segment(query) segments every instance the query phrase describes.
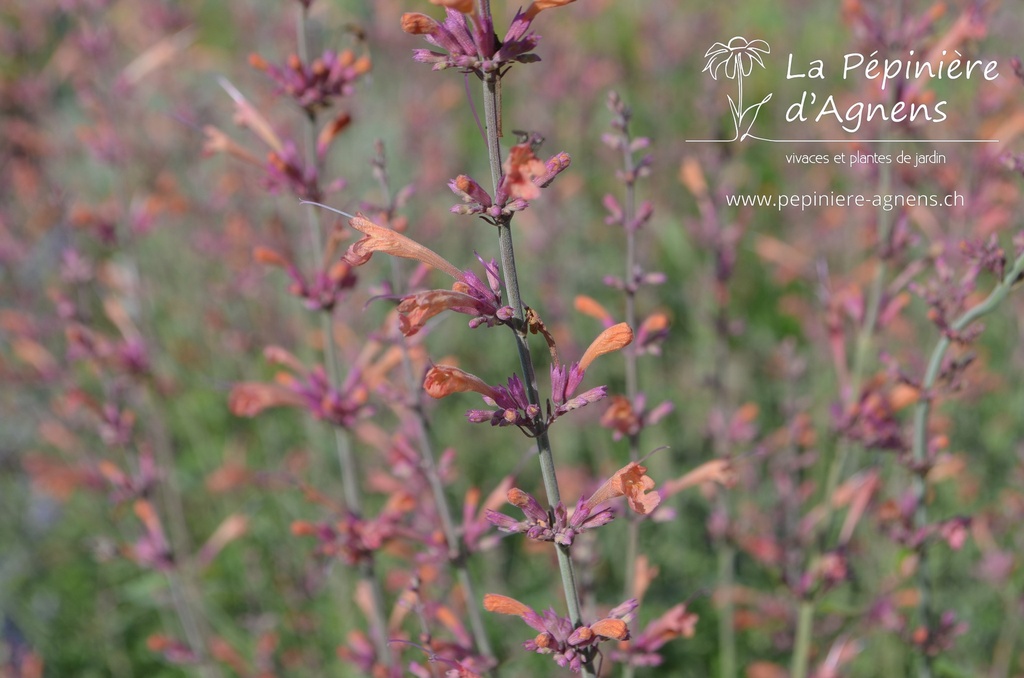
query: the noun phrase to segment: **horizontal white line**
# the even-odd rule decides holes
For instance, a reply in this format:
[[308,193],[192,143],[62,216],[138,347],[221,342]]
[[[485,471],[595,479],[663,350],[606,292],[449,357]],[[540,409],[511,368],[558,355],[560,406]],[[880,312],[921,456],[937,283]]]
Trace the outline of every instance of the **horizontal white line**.
[[[774,143],[905,143],[931,143],[935,144],[946,143],[1000,143],[1000,140],[990,139],[862,139],[769,139],[750,135],[745,138]],[[735,143],[737,140],[693,139],[685,139],[685,143]]]

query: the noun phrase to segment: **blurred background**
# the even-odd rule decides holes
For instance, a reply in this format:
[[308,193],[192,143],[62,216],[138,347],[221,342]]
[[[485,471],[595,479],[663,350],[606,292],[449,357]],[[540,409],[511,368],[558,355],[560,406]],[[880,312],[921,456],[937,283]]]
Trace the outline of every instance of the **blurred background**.
[[[622,319],[622,294],[604,280],[624,273],[622,227],[606,224],[605,194],[622,196],[621,154],[601,143],[614,117],[605,104],[613,90],[632,108],[631,132],[650,139],[651,169],[636,190],[654,214],[638,235],[638,261],[666,280],[638,293],[639,316],[662,313],[671,323],[659,353],[641,357],[639,379],[648,407],[671,400],[675,410],[641,435],[651,474],[661,484],[718,457],[733,464],[728,488],[708,482],[666,498],[663,509],[640,527],[640,550],[657,570],[639,611],[637,630],[680,601],[700,617],[693,635],[665,645],[662,666],[638,669],[638,675],[722,676],[723,643],[730,643],[740,676],[789,676],[800,601],[815,598],[812,676],[906,675],[926,644],[943,676],[1014,676],[1024,672],[1021,521],[1024,516],[1024,352],[1019,344],[1022,300],[1011,295],[975,342],[955,347],[932,414],[927,495],[932,532],[913,524],[911,418],[928,357],[941,334],[934,321],[980,301],[1000,278],[960,243],[997,240],[1014,259],[1011,238],[1019,233],[1024,83],[1013,73],[1024,17],[1013,2],[706,2],[582,0],[537,17],[539,63],[513,66],[502,87],[507,145],[517,129],[544,135],[538,156],[569,152],[573,164],[514,224],[525,302],[540,312],[564,356],[578,357],[603,326],[575,306],[585,294]],[[253,247],[272,247],[298,261],[307,255],[306,212],[293,192],[275,191],[262,165],[268,149],[251,130],[238,128],[228,82],[286,138],[297,136],[305,118],[248,56],[282,64],[295,50],[299,2],[12,1],[0,9],[0,660],[5,676],[200,676],[182,643],[182,606],[196,600],[223,675],[361,675],[338,651],[364,623],[351,598],[352,571],[290,532],[295,521],[320,521],[343,479],[325,427],[296,409],[277,409],[250,420],[230,413],[227,397],[234,383],[274,378],[263,347],[279,344],[308,359],[319,341],[311,314],[288,293],[286,274],[253,261]],[[324,160],[324,179],[347,181],[327,202],[350,212],[385,200],[373,173],[376,141],[382,142],[393,188],[409,186],[407,234],[465,269],[497,254],[492,226],[452,214],[448,180],[464,173],[489,186],[486,151],[466,96],[481,110],[476,78],[412,62],[411,51],[426,45],[399,29],[403,11],[441,12],[420,0],[314,0],[308,22],[310,52],[347,49],[372,60],[372,69],[338,105],[353,117]],[[487,495],[507,473],[524,489],[541,489],[529,441],[507,430],[465,423],[473,394],[428,403],[436,447],[454,450],[448,492],[458,516],[470,488]],[[551,431],[566,502],[628,461],[623,441],[613,441],[599,405],[579,412]],[[516,537],[504,540],[469,561],[480,592],[503,592],[539,609],[561,605],[548,553]],[[841,78],[844,54],[919,55],[941,48],[998,64],[998,78],[898,83],[883,91],[864,77]],[[422,342],[432,362],[455,356],[462,367],[497,385],[519,368],[507,332],[466,328],[458,316],[436,324]],[[833,121],[786,122],[786,110],[805,90],[834,96],[842,113],[856,102],[947,102],[942,123],[869,121],[851,135]],[[772,51],[742,79],[745,106],[764,99],[751,132],[770,139],[827,140],[797,145],[754,140],[696,145],[687,139],[728,139],[736,132],[727,97],[736,97],[738,79],[705,71],[708,49],[735,36],[767,41]],[[336,311],[342,355],[350,361],[386,321],[391,270],[379,256],[360,271],[360,284]],[[729,206],[727,195],[831,193],[965,195],[958,207],[768,209]],[[623,599],[625,519],[610,524],[578,554],[595,604],[606,610]],[[878,153],[877,138],[906,140],[883,148],[945,154],[945,163],[926,166],[807,166],[787,161],[786,153]],[[160,520],[191,558],[187,572],[146,558],[155,524],[117,492],[138,493],[140,483],[177,506]],[[557,675],[555,665],[518,647],[534,633],[514,618],[484,618],[507,675]],[[931,645],[915,635],[920,540],[929,540],[933,606],[952,613]],[[587,383],[624,392],[622,359],[612,355],[595,364]],[[385,592],[401,592],[407,553],[382,553]],[[255,164],[211,149],[208,126],[218,129],[251,153]],[[360,441],[355,450],[369,479],[386,465],[386,452]],[[823,60],[825,80],[786,78],[788,56],[797,67]],[[841,572],[821,575],[820,554],[840,554]],[[494,0],[499,35],[517,7]],[[814,531],[822,510],[843,515],[833,530]],[[941,139],[999,139],[997,144],[910,143]],[[371,482],[366,501],[372,512],[388,500]],[[843,446],[852,450],[830,486],[832,462]],[[409,648],[404,661],[428,659]]]

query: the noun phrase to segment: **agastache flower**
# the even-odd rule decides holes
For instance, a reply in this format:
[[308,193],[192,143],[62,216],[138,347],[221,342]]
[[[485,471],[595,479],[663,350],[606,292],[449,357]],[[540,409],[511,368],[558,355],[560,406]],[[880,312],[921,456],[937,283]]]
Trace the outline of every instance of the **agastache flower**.
[[655,481],[646,474],[647,468],[636,462],[631,462],[616,472],[591,495],[585,504],[591,509],[604,502],[618,497],[625,496],[631,509],[642,515],[648,515],[660,504],[661,496],[656,493],[647,493],[655,487]]
[[98,469],[110,485],[110,500],[117,504],[136,499],[140,499],[150,495],[162,475],[156,465],[152,452],[144,446],[139,452],[137,473],[132,474],[126,473],[109,460],[101,460],[98,464]]
[[551,512],[545,511],[533,496],[517,488],[511,488],[507,496],[508,502],[522,510],[527,520],[517,521],[501,512],[486,510],[486,519],[503,532],[512,533],[525,533],[528,538],[538,541],[552,542],[565,546],[571,546],[576,535],[588,530],[603,526],[615,518],[610,507],[594,513],[581,496],[572,515],[568,517],[565,507],[560,501]]
[[476,255],[486,274],[486,283],[470,270],[463,271],[450,290],[430,290],[411,294],[403,298],[398,308],[401,332],[407,336],[415,335],[429,319],[446,310],[473,316],[468,325],[473,328],[483,325],[490,327],[508,322],[514,316],[510,306],[501,304],[501,287],[497,263],[494,259],[487,261]]
[[[267,119],[257,110],[233,84],[222,78],[218,81],[235,102],[235,122],[241,127],[250,129],[269,149],[265,161],[258,160],[256,156],[231,140],[226,134],[211,125],[203,129],[206,137],[204,153],[226,152],[242,160],[262,167],[265,173],[264,184],[272,192],[288,190],[301,199],[315,201],[327,194],[343,189],[346,182],[339,178],[322,187],[313,158],[302,159],[293,141],[281,139]],[[338,120],[328,124],[319,141],[321,145],[325,142],[324,134],[330,137],[341,129],[329,129],[338,125]]]
[[438,399],[454,393],[472,391],[480,393],[492,410],[469,410],[466,417],[473,423],[490,422],[493,427],[515,425],[529,435],[536,436],[563,415],[606,397],[608,387],[602,386],[591,389],[579,395],[575,394],[585,375],[586,368],[598,357],[628,345],[632,339],[632,332],[624,322],[603,331],[587,349],[580,361],[569,366],[554,363],[551,368],[552,397],[547,404],[546,415],[541,419],[541,407],[530,402],[524,384],[516,374],[509,378],[506,386],[490,386],[479,378],[454,367],[442,365],[432,367],[425,376],[424,387],[428,394]]
[[356,57],[350,49],[339,53],[328,50],[309,64],[304,64],[298,56],[292,53],[285,64],[280,66],[269,63],[257,54],[250,55],[249,62],[255,68],[264,72],[277,84],[279,93],[287,95],[308,111],[315,111],[329,106],[334,98],[350,95],[354,89],[354,83],[362,76],[369,72],[371,64],[368,56]]
[[281,151],[272,151],[268,153],[265,166],[266,174],[264,183],[267,189],[273,193],[278,193],[287,189],[300,199],[317,201],[322,198],[322,193],[331,193],[342,189],[346,185],[343,179],[336,180],[324,191],[320,190],[318,173],[315,164],[303,161],[294,143],[286,140]]
[[[289,287],[290,293],[304,300],[305,306],[311,310],[331,311],[343,292],[355,286],[357,279],[350,264],[344,261],[339,261],[315,272],[308,282],[296,264],[275,250],[263,246],[254,248],[253,257],[258,262],[283,269],[293,283]],[[330,260],[333,248],[329,245],[324,260]]]
[[[402,30],[413,35],[422,35],[428,43],[448,53],[422,49],[413,50],[414,61],[432,64],[434,70],[455,68],[480,75],[497,70],[504,62],[496,60],[497,43],[490,17],[470,16],[450,7],[445,7],[446,17],[443,23],[421,13],[405,13],[401,19]],[[529,48],[536,44],[535,39]]]
[[600,642],[611,639],[622,641],[629,639],[628,623],[637,605],[636,599],[630,600],[614,609],[605,617],[588,625],[574,627],[569,618],[560,617],[552,610],[547,610],[542,615],[517,600],[499,594],[486,594],[484,598],[484,607],[487,611],[520,617],[525,623],[538,632],[536,638],[522,643],[526,649],[539,654],[550,655],[561,668],[569,668],[574,674],[581,671],[583,663],[589,661],[593,651]]
[[331,385],[322,366],[307,369],[294,355],[279,347],[266,348],[264,355],[271,362],[288,367],[292,372],[279,372],[276,376],[276,383],[240,382],[233,387],[229,396],[229,408],[235,416],[254,417],[266,409],[282,406],[302,407],[311,412],[315,417],[343,427],[351,427],[361,418],[371,413],[372,409],[368,404],[368,389],[362,378],[364,371],[360,365],[352,369],[343,384],[337,388]]
[[621,644],[621,649],[611,651],[610,658],[616,662],[624,662],[637,667],[659,666],[664,660],[658,651],[668,642],[676,638],[692,638],[695,632],[698,619],[694,612],[686,610],[686,603],[679,603],[651,622],[640,634]]
[[528,21],[515,36],[511,28],[500,50],[491,17],[466,14],[446,6],[446,18],[442,23],[420,13],[406,13],[401,20],[402,30],[413,35],[422,35],[428,43],[443,50],[442,52],[425,49],[413,50],[413,59],[418,62],[431,64],[434,70],[457,68],[463,71],[476,73],[480,78],[485,73],[497,72],[501,68],[514,62],[526,63],[539,60],[536,56],[529,53],[540,40],[535,35],[524,36]]
[[549,405],[549,420],[553,421],[566,413],[602,399],[607,396],[607,386],[602,386],[591,389],[578,396],[574,395],[584,377],[586,370],[597,357],[623,348],[633,341],[633,332],[626,323],[619,323],[606,329],[591,343],[578,363],[570,365],[552,364],[551,369],[552,399],[555,409],[551,413]]
[[[150,364],[147,349],[142,337],[136,332],[126,332],[122,329],[125,338],[120,341],[105,338],[87,327],[78,323],[71,323],[66,327],[65,332],[68,347],[66,353],[67,359],[71,361],[94,360],[112,369],[121,370],[133,375],[143,375],[149,372]],[[35,366],[43,374],[47,374],[46,363],[34,360],[26,360]]]
[[[642,321],[636,332],[636,345],[634,350],[638,356],[647,353],[654,355],[660,355],[660,345],[667,338],[670,322],[668,316],[662,312],[654,312]],[[611,327],[615,322],[611,313],[599,302],[594,298],[584,295],[577,295],[574,301],[574,306],[577,311],[600,321],[605,328]],[[636,283],[648,281],[638,279],[633,282],[632,290],[636,292]]]
[[494,199],[474,180],[462,174],[449,182],[449,188],[461,199],[463,204],[453,206],[450,211],[462,215],[479,215],[492,224],[497,224],[502,218],[527,208],[530,201],[540,196],[542,189],[550,185],[556,176],[570,166],[571,158],[567,153],[562,152],[550,157],[547,161],[542,161],[535,156],[533,143],[526,142],[513,145],[503,165],[503,174]]
[[344,258],[354,266],[364,265],[374,253],[379,252],[393,256],[415,260],[448,274],[457,280],[461,279],[462,271],[433,251],[392,229],[374,223],[361,214],[357,214],[349,222],[352,227],[364,234],[363,238],[350,246]]
[[468,410],[467,417],[471,423],[490,422],[492,426],[516,426],[529,435],[537,435],[544,429],[544,423],[539,419],[541,412],[540,407],[530,403],[524,386],[517,374],[509,378],[507,386],[490,386],[477,377],[453,366],[439,365],[433,367],[428,371],[424,381],[424,388],[430,397],[441,398],[456,393],[472,391],[481,394],[484,400],[494,410]]
[[502,505],[512,484],[512,476],[505,476],[481,503],[481,491],[477,488],[472,488],[467,491],[463,505],[462,518],[463,530],[463,541],[470,554],[491,548],[499,539],[494,535],[486,536],[490,531],[490,524],[487,514]]
[[484,324],[491,326],[504,323],[514,316],[511,307],[501,305],[501,291],[497,263],[493,260],[487,262],[478,257],[485,270],[486,283],[471,271],[462,271],[433,251],[396,231],[373,223],[360,214],[350,220],[351,226],[364,234],[363,238],[350,246],[343,260],[354,266],[365,264],[375,251],[418,261],[443,272],[456,279],[451,290],[433,290],[411,294],[403,298],[399,306],[401,332],[407,336],[415,335],[430,318],[446,310],[474,316],[469,325],[474,328]]
[[968,624],[958,620],[953,611],[944,611],[935,626],[931,628],[924,626],[917,627],[911,635],[911,642],[918,647],[926,654],[933,657],[952,648],[957,637],[966,633],[968,629]]
[[160,520],[152,504],[148,500],[140,499],[134,503],[133,508],[136,515],[144,527],[144,534],[139,538],[131,549],[131,555],[134,560],[141,565],[162,572],[170,571],[174,566],[173,556]]
[[363,519],[349,514],[335,522],[317,522],[297,521],[292,524],[291,531],[295,537],[314,537],[317,541],[316,554],[326,557],[337,557],[350,566],[372,559],[374,553],[396,537],[400,531],[402,512],[394,509],[385,509],[376,519]]
[[646,410],[646,398],[644,394],[640,393],[636,395],[635,404],[631,403],[627,397],[619,395],[613,396],[608,407],[603,414],[600,421],[601,425],[612,430],[613,440],[617,441],[625,437],[636,435],[646,427],[654,425],[664,417],[673,411],[674,404],[666,400],[650,410]]
[[864,386],[857,402],[851,404],[845,411],[834,412],[837,430],[851,440],[859,442],[867,448],[901,452],[908,448],[896,410],[900,404],[899,400],[883,390],[884,384],[876,379]]
[[476,6],[476,0],[430,0],[431,4],[445,7],[464,14],[471,14],[475,12]]
[[609,655],[612,660],[629,664],[633,666],[657,666],[664,662],[659,650],[669,641],[679,637],[690,638],[694,636],[698,617],[695,613],[688,611],[685,603],[680,603],[667,610],[662,616],[650,622],[640,634],[621,644],[619,649],[611,651]]
[[127,445],[132,441],[136,416],[134,411],[111,401],[98,402],[79,389],[72,389],[67,395],[65,404],[71,411],[80,409],[89,415],[96,428],[97,433],[104,444],[110,447],[122,447]]
[[539,36],[529,32],[533,20],[541,11],[569,4],[575,0],[536,0],[524,11],[518,11],[502,41],[498,41],[490,16],[482,16],[477,12],[475,0],[431,0],[432,4],[443,5],[446,10],[446,19],[442,23],[420,13],[406,13],[401,20],[403,31],[416,35],[422,35],[427,42],[446,51],[442,52],[425,49],[414,50],[414,60],[431,64],[435,70],[458,68],[481,76],[485,73],[498,72],[515,62],[526,63],[540,61],[539,57],[531,53],[539,42]]

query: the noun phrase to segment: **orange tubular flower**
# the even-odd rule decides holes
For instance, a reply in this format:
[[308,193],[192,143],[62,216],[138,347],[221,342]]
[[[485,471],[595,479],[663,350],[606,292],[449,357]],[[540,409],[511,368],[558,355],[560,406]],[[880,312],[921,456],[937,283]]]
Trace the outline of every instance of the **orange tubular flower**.
[[529,201],[538,198],[541,193],[541,188],[533,182],[535,178],[543,176],[547,170],[545,163],[535,156],[529,144],[517,144],[510,149],[510,154],[504,164],[503,169],[505,175],[502,184],[512,198],[517,198]]
[[607,327],[614,324],[611,314],[596,300],[591,297],[584,295],[577,295],[574,300],[574,307],[577,311],[601,321]]
[[540,633],[523,645],[527,650],[552,657],[556,663],[576,674],[580,671],[588,650],[594,650],[600,642],[611,639],[622,641],[628,640],[630,636],[627,621],[633,618],[638,603],[634,598],[612,609],[606,617],[587,625],[575,625],[570,619],[557,616],[551,609],[541,615],[526,605],[508,597],[496,594],[487,594],[484,598],[484,607],[487,611],[520,617],[523,621]]
[[432,4],[441,6],[466,14],[471,14],[475,12],[475,0],[429,0]]
[[425,390],[432,398],[442,398],[455,393],[472,391],[493,399],[497,399],[501,396],[490,386],[474,375],[452,366],[440,365],[433,367],[428,371],[423,384]]
[[626,496],[630,508],[640,515],[648,515],[660,504],[661,498],[659,494],[655,493],[647,494],[656,486],[654,480],[646,475],[647,468],[635,462],[631,462],[612,475],[586,502],[586,506],[592,508],[606,501],[622,496]]
[[374,252],[382,252],[389,255],[419,261],[445,273],[460,282],[463,278],[463,272],[445,259],[431,250],[391,229],[375,224],[359,214],[348,222],[355,229],[363,233],[365,237],[350,246],[346,258],[353,266],[365,263]]
[[520,602],[509,597],[497,594],[486,594],[483,601],[484,609],[487,611],[502,614],[518,616],[524,618],[534,613],[532,609]]
[[401,332],[406,336],[415,335],[429,319],[447,310],[470,313],[489,310],[477,298],[456,290],[443,290],[439,289],[416,293],[403,298],[398,307]]
[[401,27],[403,32],[414,35],[431,35],[437,30],[439,25],[437,21],[430,17],[421,13],[404,13],[401,18]]
[[535,0],[526,11],[524,15],[526,19],[531,20],[540,12],[549,9],[564,6],[575,1],[576,0]]
[[594,359],[602,355],[619,350],[630,344],[633,339],[633,333],[628,324],[623,322],[604,330],[590,345],[579,362],[579,369],[586,370]]
[[606,618],[598,621],[590,625],[589,629],[592,635],[600,636],[606,638],[620,640],[626,640],[629,636],[628,626],[625,621],[618,619],[610,619]]
[[242,382],[234,385],[229,396],[229,409],[234,415],[249,418],[254,417],[266,409],[284,406],[301,406],[305,403],[301,395],[279,385],[259,382]]

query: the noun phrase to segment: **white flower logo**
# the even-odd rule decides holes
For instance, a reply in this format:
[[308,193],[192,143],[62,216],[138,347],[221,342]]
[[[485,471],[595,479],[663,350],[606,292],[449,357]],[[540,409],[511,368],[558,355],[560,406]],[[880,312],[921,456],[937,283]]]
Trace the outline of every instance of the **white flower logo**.
[[[723,72],[727,79],[736,80],[738,85],[738,94],[736,102],[728,96],[736,133],[732,141],[741,140],[748,136],[761,106],[772,98],[770,92],[763,100],[746,108],[743,107],[743,79],[751,75],[755,63],[764,69],[764,64],[761,55],[770,53],[770,45],[761,39],[749,40],[741,36],[734,36],[727,44],[718,41],[708,49],[705,55],[707,61],[704,70],[717,80],[719,72]],[[749,122],[744,121],[749,117]]]

